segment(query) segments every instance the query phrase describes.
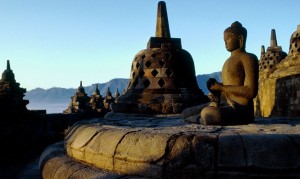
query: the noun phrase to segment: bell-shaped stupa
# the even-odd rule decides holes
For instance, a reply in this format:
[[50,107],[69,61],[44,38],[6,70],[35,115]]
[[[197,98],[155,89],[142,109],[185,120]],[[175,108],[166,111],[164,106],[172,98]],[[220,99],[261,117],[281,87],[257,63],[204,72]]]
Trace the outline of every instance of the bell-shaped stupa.
[[105,96],[103,101],[104,107],[107,111],[111,111],[111,105],[114,103],[115,99],[112,95],[112,94],[109,87],[108,87],[106,92],[106,96]]
[[181,47],[181,38],[171,38],[165,1],[158,2],[158,8],[156,26],[156,32],[155,37],[151,37],[149,41],[146,49],[141,51],[136,54],[132,63],[130,81],[126,90],[116,101],[113,105],[113,112],[130,113],[171,114],[180,113],[184,108],[207,102],[207,98],[199,88],[196,81],[194,63],[190,54]]
[[117,99],[120,95],[120,94],[118,90],[118,88],[115,93],[114,98]]
[[97,112],[99,113],[104,112],[103,97],[101,96],[99,88],[98,89],[98,84],[96,84],[96,88],[92,95],[91,95],[89,103],[92,111]]
[[2,74],[2,77],[0,81],[0,112],[14,112],[27,111],[26,105],[30,102],[29,101],[23,99],[25,92],[26,94],[26,89],[20,87],[20,84],[16,82],[14,73],[13,72],[10,67],[10,63],[8,59],[7,62],[7,67]]
[[[273,37],[274,41],[272,43],[272,36],[271,39],[271,45],[267,51],[264,55],[266,56],[270,47],[273,50],[269,52],[270,55],[274,51],[277,55],[272,55],[277,60],[272,62],[271,55],[268,60],[267,57],[263,60],[261,60],[260,70],[259,89],[257,98],[256,111],[257,116],[267,117],[274,116],[278,117],[281,116],[299,116],[300,112],[299,107],[299,93],[300,89],[299,85],[300,77],[300,25],[298,25],[297,29],[292,35],[290,39],[290,44],[289,53],[286,55],[277,45],[276,38]],[[282,56],[279,55],[281,52]]]
[[284,77],[292,75],[298,75],[300,72],[300,25],[298,25],[297,28],[297,30],[291,35],[290,42],[289,52],[285,59],[276,65],[276,69],[272,75],[272,77],[276,77],[276,78],[280,77]]
[[263,79],[268,78],[271,73],[276,69],[276,65],[280,62],[287,56],[286,52],[282,51],[282,47],[277,45],[277,41],[275,29],[272,29],[271,32],[270,46],[268,47],[266,53],[264,50],[264,46],[262,46],[261,53],[260,61],[259,66],[259,79]]
[[90,97],[86,94],[84,89],[82,85],[82,81],[80,81],[80,85],[77,90],[75,94],[71,97],[71,101],[67,109],[62,112],[66,114],[71,113],[84,113],[89,111],[90,109],[89,100],[90,102]]

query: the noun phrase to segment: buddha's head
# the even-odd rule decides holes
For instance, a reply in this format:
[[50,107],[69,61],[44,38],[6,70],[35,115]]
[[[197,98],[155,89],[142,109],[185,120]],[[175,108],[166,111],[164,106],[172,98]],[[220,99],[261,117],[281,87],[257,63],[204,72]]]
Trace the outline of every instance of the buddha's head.
[[225,29],[224,34],[224,39],[226,47],[227,50],[231,52],[237,49],[240,49],[245,50],[246,40],[247,34],[247,30],[243,27],[241,23],[237,21],[235,21],[235,22],[231,24],[231,26]]

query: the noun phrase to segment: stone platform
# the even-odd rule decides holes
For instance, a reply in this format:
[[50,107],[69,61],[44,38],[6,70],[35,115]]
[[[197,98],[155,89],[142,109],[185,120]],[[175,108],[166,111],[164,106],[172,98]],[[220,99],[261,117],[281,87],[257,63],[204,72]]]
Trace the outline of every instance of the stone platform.
[[68,132],[63,142],[50,146],[45,150],[40,159],[40,169],[44,179],[51,178],[164,178],[279,178],[300,178],[300,118],[257,118],[254,124],[233,126],[207,126],[185,123],[180,116],[132,117],[121,118],[114,114],[113,118],[102,118],[76,123]]

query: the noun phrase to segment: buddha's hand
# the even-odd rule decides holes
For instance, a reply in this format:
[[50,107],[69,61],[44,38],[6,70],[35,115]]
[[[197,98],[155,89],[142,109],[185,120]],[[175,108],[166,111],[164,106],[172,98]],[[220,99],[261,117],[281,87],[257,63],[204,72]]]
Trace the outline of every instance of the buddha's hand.
[[224,86],[220,83],[217,82],[214,84],[210,86],[212,87],[208,88],[212,91],[220,91],[221,93],[222,89],[222,86]]
[[210,78],[207,82],[207,87],[212,94],[217,97],[220,97],[221,93],[221,90],[222,84],[218,83],[216,79],[214,78]]
[[207,88],[210,89],[210,87],[214,85],[217,81],[215,78],[209,78],[209,80],[207,82]]

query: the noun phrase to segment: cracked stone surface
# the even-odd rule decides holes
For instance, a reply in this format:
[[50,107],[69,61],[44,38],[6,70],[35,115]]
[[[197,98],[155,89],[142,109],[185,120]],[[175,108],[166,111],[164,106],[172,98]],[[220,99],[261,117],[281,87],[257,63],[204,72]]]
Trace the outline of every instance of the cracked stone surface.
[[204,126],[197,124],[185,123],[180,116],[171,116],[141,117],[127,116],[126,118],[116,117],[95,119],[75,124],[68,132],[63,143],[54,145],[45,150],[40,159],[40,168],[44,178],[70,178],[76,170],[76,175],[86,178],[90,177],[103,178],[108,177],[112,178],[133,177],[158,178],[185,178],[239,177],[286,177],[295,178],[300,177],[300,118],[257,118],[253,124],[232,126]]

